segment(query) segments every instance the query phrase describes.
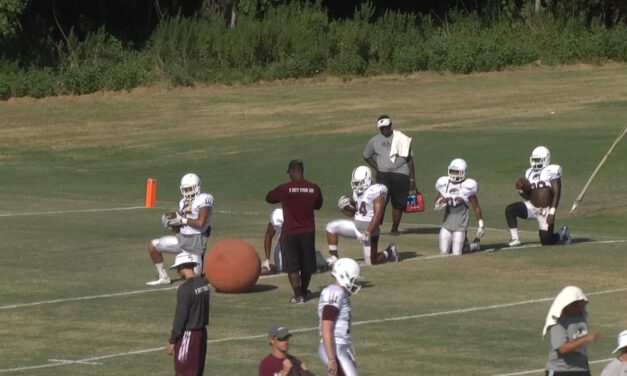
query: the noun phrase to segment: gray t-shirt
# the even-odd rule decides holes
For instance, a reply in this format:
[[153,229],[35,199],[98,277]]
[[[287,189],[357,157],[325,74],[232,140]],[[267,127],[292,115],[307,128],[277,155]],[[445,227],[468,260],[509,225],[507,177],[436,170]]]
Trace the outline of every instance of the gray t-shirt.
[[561,354],[556,350],[563,344],[588,334],[588,329],[586,319],[583,313],[575,316],[564,315],[559,319],[557,323],[550,328],[550,338],[551,342],[546,369],[548,370],[564,372],[565,371],[588,371],[589,369],[587,354],[587,346],[585,345],[580,347],[574,351],[567,353]]
[[600,375],[601,376],[627,376],[627,362],[624,362],[618,359],[614,359],[607,364]]
[[[409,176],[409,168],[407,164],[406,158],[401,157],[397,157],[393,163],[390,157],[390,153],[393,136],[386,137],[381,134],[378,134],[371,138],[366,145],[362,154],[365,159],[374,158],[377,164],[378,170],[380,172],[391,172],[403,174]],[[414,155],[412,151],[410,155]]]

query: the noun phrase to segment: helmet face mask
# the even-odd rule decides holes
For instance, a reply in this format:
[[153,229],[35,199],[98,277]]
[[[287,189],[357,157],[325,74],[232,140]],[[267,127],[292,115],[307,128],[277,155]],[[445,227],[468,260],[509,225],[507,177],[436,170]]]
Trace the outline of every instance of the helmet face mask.
[[355,168],[352,174],[351,181],[351,186],[353,190],[357,195],[361,195],[365,190],[369,188],[372,183],[372,173],[369,167],[365,166],[360,166]]
[[185,199],[192,199],[200,194],[200,183],[201,185],[200,179],[196,174],[192,173],[188,173],[181,178],[180,189],[181,193]]
[[467,163],[462,159],[458,158],[451,161],[451,162],[448,168],[449,181],[455,183],[464,181],[466,177]]
[[348,258],[340,258],[333,264],[333,268],[331,272],[332,276],[336,279],[337,283],[353,295],[358,293],[362,286],[358,283],[361,279],[360,272],[360,267],[355,260]]
[[539,170],[549,165],[550,163],[551,155],[549,149],[543,146],[537,146],[532,152],[530,159],[530,164],[531,168],[535,170]]

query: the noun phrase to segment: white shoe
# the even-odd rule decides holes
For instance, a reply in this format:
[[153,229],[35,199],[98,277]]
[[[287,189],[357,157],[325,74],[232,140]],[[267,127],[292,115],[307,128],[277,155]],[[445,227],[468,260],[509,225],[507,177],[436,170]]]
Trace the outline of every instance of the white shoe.
[[562,226],[559,231],[560,239],[563,244],[568,245],[572,243],[572,237],[570,233],[569,228],[566,226]]
[[169,277],[163,278],[164,277],[159,277],[157,280],[146,282],[146,285],[153,286],[163,285],[167,285],[171,284],[171,280]]
[[331,254],[326,260],[327,264],[329,269],[331,269],[333,265],[338,259],[339,258]]
[[523,243],[518,239],[512,239],[508,244],[509,247],[512,247],[519,246]]

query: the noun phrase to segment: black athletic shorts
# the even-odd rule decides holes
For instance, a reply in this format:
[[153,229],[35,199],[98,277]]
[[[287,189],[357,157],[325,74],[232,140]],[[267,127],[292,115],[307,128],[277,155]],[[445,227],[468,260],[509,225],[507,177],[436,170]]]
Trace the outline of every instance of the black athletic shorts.
[[283,260],[283,271],[287,273],[295,273],[300,272],[309,274],[313,274],[316,270],[315,239],[315,232],[309,232],[311,233],[293,234],[282,234],[280,239],[281,243],[281,249]]
[[388,190],[388,196],[386,202],[391,201],[393,208],[403,210],[405,209],[409,192],[409,176],[404,174],[389,172],[379,172],[377,175],[377,182],[386,186]]

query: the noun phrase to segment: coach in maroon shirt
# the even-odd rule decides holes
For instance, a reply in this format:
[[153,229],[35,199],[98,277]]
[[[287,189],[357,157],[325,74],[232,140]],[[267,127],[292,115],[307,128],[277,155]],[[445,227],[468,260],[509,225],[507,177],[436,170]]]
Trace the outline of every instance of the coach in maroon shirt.
[[304,166],[301,160],[291,160],[288,167],[290,182],[278,186],[266,195],[266,202],[271,203],[281,203],[284,217],[281,238],[281,242],[284,261],[283,268],[287,274],[295,295],[289,301],[298,304],[302,303],[312,295],[308,288],[312,275],[316,269],[315,238],[315,221],[314,210],[321,209],[323,202],[322,193],[318,185],[304,179]]

